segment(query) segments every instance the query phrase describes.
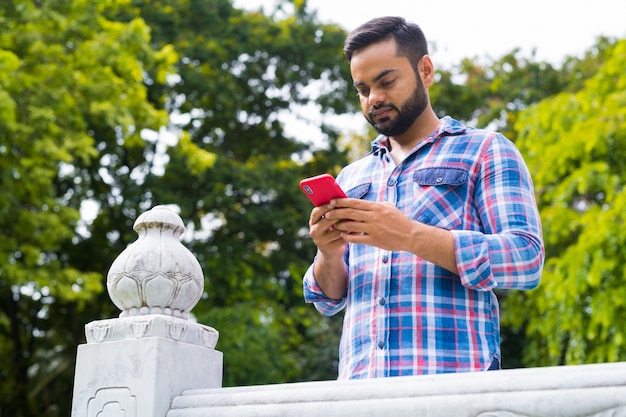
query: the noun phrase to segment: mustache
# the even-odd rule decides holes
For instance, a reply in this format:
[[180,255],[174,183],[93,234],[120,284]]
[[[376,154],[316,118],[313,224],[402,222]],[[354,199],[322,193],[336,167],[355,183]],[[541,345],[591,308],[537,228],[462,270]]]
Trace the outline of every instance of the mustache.
[[372,106],[368,112],[368,117],[373,117],[375,112],[384,109],[394,110],[398,111],[398,110],[394,104],[390,103],[383,103],[376,105]]

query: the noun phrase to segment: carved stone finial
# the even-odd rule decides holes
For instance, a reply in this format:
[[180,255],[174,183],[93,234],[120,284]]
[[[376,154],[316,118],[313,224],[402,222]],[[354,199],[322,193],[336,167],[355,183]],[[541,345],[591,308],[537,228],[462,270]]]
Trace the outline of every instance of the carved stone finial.
[[202,295],[204,284],[203,272],[198,261],[188,249],[179,240],[185,229],[182,220],[175,212],[164,206],[157,206],[139,216],[133,226],[138,235],[138,239],[126,248],[113,263],[107,275],[107,287],[111,300],[122,311],[119,317],[125,317],[152,314],[161,314],[186,319],[190,310],[196,305]]

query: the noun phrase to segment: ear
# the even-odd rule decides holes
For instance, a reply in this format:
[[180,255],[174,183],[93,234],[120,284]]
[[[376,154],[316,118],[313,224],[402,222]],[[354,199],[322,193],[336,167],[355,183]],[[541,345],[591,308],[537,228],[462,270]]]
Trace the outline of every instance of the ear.
[[418,63],[418,72],[421,77],[425,87],[428,88],[433,84],[435,76],[435,71],[433,63],[429,55],[424,55]]

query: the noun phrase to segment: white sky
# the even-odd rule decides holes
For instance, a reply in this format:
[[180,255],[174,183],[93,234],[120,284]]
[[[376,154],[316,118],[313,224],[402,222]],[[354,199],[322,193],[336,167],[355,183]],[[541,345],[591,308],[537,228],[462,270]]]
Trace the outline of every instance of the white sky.
[[[437,48],[430,51],[435,64],[458,64],[463,57],[488,57],[497,58],[517,47],[528,53],[534,48],[537,52],[537,58],[559,64],[566,55],[581,55],[593,45],[597,37],[601,35],[626,38],[626,0],[529,0],[512,2],[504,0],[350,0],[308,0],[309,9],[317,10],[319,21],[337,23],[347,30],[353,29],[371,18],[386,15],[399,15],[420,25],[431,45]],[[277,0],[234,0],[235,6],[247,9],[257,9],[262,6],[267,14]]]

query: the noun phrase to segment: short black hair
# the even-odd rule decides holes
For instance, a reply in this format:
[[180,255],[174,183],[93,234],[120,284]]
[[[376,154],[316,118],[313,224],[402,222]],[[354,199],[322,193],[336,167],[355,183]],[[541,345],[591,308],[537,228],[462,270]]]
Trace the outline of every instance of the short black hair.
[[392,38],[396,39],[397,49],[396,53],[400,56],[405,56],[413,63],[417,63],[423,56],[428,54],[428,48],[426,39],[424,33],[417,24],[408,22],[402,17],[385,16],[373,19],[363,24],[351,32],[346,39],[344,46],[344,54],[349,63],[354,53],[372,44]]

